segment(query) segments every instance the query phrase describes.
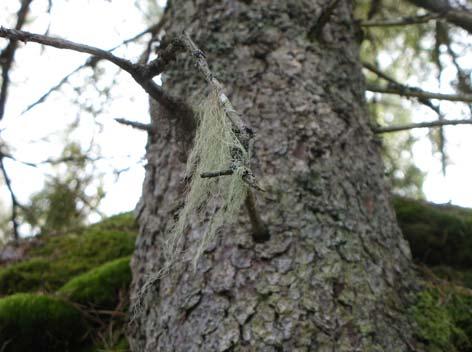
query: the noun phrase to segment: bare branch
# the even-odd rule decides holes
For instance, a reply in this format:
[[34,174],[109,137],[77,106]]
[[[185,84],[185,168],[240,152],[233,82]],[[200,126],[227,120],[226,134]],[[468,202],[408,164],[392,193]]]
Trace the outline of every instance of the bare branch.
[[385,133],[396,132],[414,129],[419,128],[429,128],[446,126],[459,125],[472,125],[472,119],[464,119],[460,120],[440,120],[429,122],[416,123],[404,125],[373,128],[375,133]]
[[143,64],[133,64],[128,60],[118,57],[107,51],[87,45],[81,44],[66,40],[27,32],[0,27],[0,36],[12,40],[20,40],[26,42],[34,42],[58,48],[76,51],[90,54],[111,62],[129,73],[138,84],[153,98],[165,107],[171,111],[177,111],[182,117],[193,113],[192,109],[182,100],[169,95],[159,86],[145,75],[149,71],[147,65]]
[[29,105],[22,111],[20,115],[23,115],[38,105],[42,103],[48,98],[50,94],[56,91],[69,80],[70,77],[88,65],[87,63],[86,63],[79,66],[72,71],[61,79],[59,82],[52,87],[46,92],[38,99]]
[[[363,67],[377,75],[379,77],[385,80],[389,83],[389,85],[394,87],[398,87],[403,90],[405,89],[409,89],[409,87],[400,83],[393,78],[378,69],[378,68],[371,64],[366,62],[363,62]],[[439,107],[432,103],[429,99],[425,98],[421,98],[417,97],[418,101],[422,104],[426,106],[435,112],[436,114],[441,115]]]
[[0,156],[0,169],[3,175],[4,180],[10,194],[11,199],[12,203],[12,211],[11,218],[13,233],[14,241],[18,241],[20,237],[19,230],[18,209],[23,207],[21,205],[18,201],[15,194],[11,184],[11,180],[5,168],[3,161],[3,156]]
[[[15,54],[17,48],[18,42],[15,40],[11,40],[10,42],[2,52],[0,55],[0,65],[2,69],[2,82],[0,90],[0,120],[2,119],[4,114],[10,80],[9,73],[13,63]],[[17,22],[15,28],[18,30],[22,28],[26,20],[27,15],[29,11],[29,7],[32,1],[33,0],[23,0],[20,8],[17,15]]]
[[151,126],[150,124],[146,124],[134,121],[132,121],[122,118],[115,118],[115,121],[119,123],[124,125],[133,127],[133,128],[149,132],[151,132]]
[[210,178],[222,176],[230,175],[234,174],[234,170],[230,169],[226,169],[228,170],[224,170],[213,172],[206,172],[201,174],[200,177],[203,178]]
[[409,17],[404,17],[393,19],[379,20],[375,20],[361,21],[360,24],[363,27],[381,27],[400,26],[422,24],[427,23],[427,22],[441,18],[443,16],[436,14],[427,14],[425,15]]
[[407,0],[415,5],[423,8],[431,12],[439,14],[449,22],[461,27],[467,31],[472,34],[472,12],[465,9],[461,9],[455,8],[450,5],[448,1],[438,0]]
[[472,103],[472,95],[460,94],[448,94],[436,93],[424,91],[418,88],[405,86],[401,87],[395,87],[391,86],[383,87],[372,84],[367,84],[366,90],[373,92],[387,94],[393,94],[408,97],[412,97],[428,99],[433,99],[453,101],[469,103]]
[[110,61],[126,71],[131,72],[135,72],[137,69],[130,61],[116,56],[105,50],[59,38],[48,36],[12,29],[8,29],[2,26],[0,29],[0,36],[14,41],[33,42],[62,49],[66,49],[89,54]]
[[[90,56],[82,65],[78,66],[68,74],[61,79],[58,83],[53,86],[39,98],[22,111],[21,114],[22,115],[26,113],[38,105],[44,102],[48,98],[50,94],[56,91],[62,87],[69,79],[73,75],[78,72],[82,69],[86,67],[92,66],[96,64],[103,59],[95,56]],[[126,45],[137,40],[146,34],[151,33],[159,32],[164,24],[164,21],[160,21],[153,25],[148,28],[116,45],[108,50],[106,51],[112,52],[117,49],[124,45]]]

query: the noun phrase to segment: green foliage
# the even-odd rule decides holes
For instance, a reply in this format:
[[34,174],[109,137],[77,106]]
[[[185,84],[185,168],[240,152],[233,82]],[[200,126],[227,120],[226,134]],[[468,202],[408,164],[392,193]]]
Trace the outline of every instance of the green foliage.
[[120,299],[119,294],[120,290],[127,289],[131,282],[130,257],[125,257],[107,263],[75,277],[65,284],[58,292],[60,294],[66,297],[73,302],[105,309],[114,309],[118,304]]
[[74,230],[83,226],[88,215],[93,211],[95,211],[99,203],[104,196],[101,186],[96,187],[96,193],[90,196],[86,190],[96,181],[97,176],[92,172],[86,171],[89,160],[86,154],[77,143],[69,143],[65,148],[59,160],[65,165],[66,171],[57,173],[57,175],[47,180],[42,190],[31,197],[30,204],[21,211],[25,222],[29,223],[32,227],[42,233],[51,234],[63,234],[69,231]]
[[73,306],[59,299],[46,296],[27,294],[16,294],[0,300],[0,349],[4,352],[51,352],[78,351],[83,343],[87,333],[86,325],[81,315]]
[[405,236],[410,243],[415,259],[431,266],[444,265],[459,268],[469,268],[472,264],[472,210],[446,205],[439,205],[398,197],[394,199],[394,205],[400,226]]
[[418,336],[425,342],[428,352],[452,352],[469,351],[472,346],[471,342],[472,334],[472,317],[469,312],[472,308],[472,297],[468,294],[463,294],[453,287],[437,288],[430,286],[418,294],[416,303],[411,308],[410,312],[414,320],[418,326]]
[[26,261],[8,266],[0,269],[0,294],[10,294],[16,292],[28,292],[43,290],[51,292],[65,284],[68,280],[76,275],[87,271],[111,260],[131,255],[134,249],[135,233],[131,233],[115,231],[90,229],[79,235],[74,234],[61,236],[43,237],[40,245],[31,249],[29,254],[30,258]]

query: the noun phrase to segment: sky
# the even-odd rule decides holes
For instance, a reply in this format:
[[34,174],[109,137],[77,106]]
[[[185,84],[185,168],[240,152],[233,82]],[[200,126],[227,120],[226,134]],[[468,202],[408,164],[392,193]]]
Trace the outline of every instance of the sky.
[[[32,43],[22,44],[17,52],[5,117],[0,123],[3,137],[18,160],[36,162],[60,155],[63,141],[78,140],[85,146],[93,142],[99,145],[100,152],[105,158],[96,164],[102,175],[106,196],[100,206],[100,211],[108,215],[133,209],[139,198],[144,175],[143,160],[146,137],[145,133],[117,124],[113,119],[119,117],[142,122],[149,122],[148,97],[132,79],[109,63],[100,63],[99,68],[107,71],[97,85],[99,89],[110,88],[111,99],[105,99],[98,94],[95,83],[90,80],[92,70],[86,69],[73,76],[70,85],[65,85],[61,91],[52,94],[47,101],[21,116],[23,110],[66,75],[86,60],[87,56],[76,52],[47,48]],[[30,20],[25,29],[32,32],[44,33],[50,24],[50,34],[105,49],[109,48],[142,31],[157,20],[157,13],[144,20],[142,10],[136,4],[144,5],[146,1],[124,0],[117,1],[85,0],[53,1],[51,16],[45,15],[48,0],[34,0]],[[472,150],[472,126],[446,127],[447,151],[451,157],[446,176],[442,176],[440,158],[433,154],[426,130],[414,130],[419,140],[413,147],[415,162],[427,175],[424,185],[424,191],[428,200],[441,203],[450,202],[457,205],[472,207],[472,192],[469,185],[472,178],[472,166],[470,154]],[[46,165],[34,168],[7,159],[5,163],[20,201],[27,204],[31,194],[42,189],[46,174],[54,175],[58,170]],[[2,0],[0,7],[0,25],[12,28],[15,18],[10,15],[16,13],[19,0]],[[141,45],[129,45],[114,52],[118,55],[135,60],[143,50]],[[442,103],[441,107],[448,118],[465,118],[457,104]],[[429,112],[419,109],[412,114],[414,122],[436,119]],[[424,89],[447,92],[450,87],[440,87],[433,81],[425,83]],[[77,130],[67,136],[63,135],[66,125],[80,120]],[[81,110],[74,100],[88,106],[91,110],[99,108],[100,112],[97,116]],[[9,196],[3,188],[0,193],[3,204],[9,205]],[[127,169],[117,178],[112,172],[116,169]],[[81,86],[85,89],[78,95],[73,86]],[[91,221],[98,220],[98,216],[92,216]],[[93,185],[88,192],[96,191]],[[162,6],[165,1],[158,1]]]

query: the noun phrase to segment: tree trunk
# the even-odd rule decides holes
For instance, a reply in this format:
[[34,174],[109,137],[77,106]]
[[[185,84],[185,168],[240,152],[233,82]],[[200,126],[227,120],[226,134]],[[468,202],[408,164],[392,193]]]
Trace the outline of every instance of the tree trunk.
[[[195,41],[205,53],[215,75],[225,86],[233,104],[256,132],[254,172],[267,192],[257,194],[257,208],[270,233],[270,241],[254,243],[248,213],[243,208],[235,225],[225,227],[199,261],[196,271],[187,263],[177,267],[146,291],[141,308],[130,326],[130,338],[133,351],[408,351],[416,346],[407,311],[414,285],[410,250],[397,225],[389,200],[389,192],[384,181],[378,142],[369,126],[351,1],[339,1],[328,17],[329,0],[193,0],[172,0],[166,11],[166,33],[169,38],[188,28]],[[182,202],[184,164],[180,157],[192,135],[178,117],[156,106],[152,111],[153,132],[149,138],[143,195],[138,208],[140,233],[133,262],[134,293],[144,285],[147,275],[157,272],[162,264],[162,241]],[[164,89],[193,103],[204,97],[209,88],[184,56],[166,75]],[[202,226],[192,226],[184,236],[191,247],[202,234]]]

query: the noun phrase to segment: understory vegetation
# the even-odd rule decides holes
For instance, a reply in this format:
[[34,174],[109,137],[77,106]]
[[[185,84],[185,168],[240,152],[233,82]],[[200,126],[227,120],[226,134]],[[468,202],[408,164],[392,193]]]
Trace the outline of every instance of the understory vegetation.
[[[129,264],[137,232],[132,213],[127,213],[112,217],[75,233],[66,235],[42,235],[19,244],[25,248],[25,255],[22,260],[3,264],[0,269],[0,350],[4,352],[43,351],[74,351],[78,352],[129,351],[124,333],[127,320],[128,299],[131,274]],[[418,334],[429,352],[467,352],[472,350],[472,264],[472,210],[451,206],[433,204],[405,198],[395,198],[394,203],[399,222],[405,235],[412,245],[412,251],[422,277],[416,299],[409,312],[418,325]]]

